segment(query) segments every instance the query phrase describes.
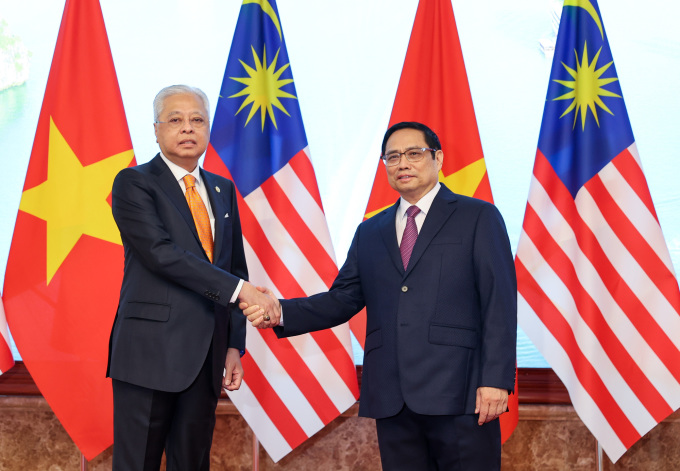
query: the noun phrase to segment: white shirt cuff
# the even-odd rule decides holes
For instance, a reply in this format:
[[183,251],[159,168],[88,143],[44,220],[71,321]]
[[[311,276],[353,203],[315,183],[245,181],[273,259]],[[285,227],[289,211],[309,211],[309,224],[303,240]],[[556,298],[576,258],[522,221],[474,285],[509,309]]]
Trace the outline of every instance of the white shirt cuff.
[[238,284],[230,300],[230,303],[235,303],[238,298],[244,282],[245,281],[241,279]]

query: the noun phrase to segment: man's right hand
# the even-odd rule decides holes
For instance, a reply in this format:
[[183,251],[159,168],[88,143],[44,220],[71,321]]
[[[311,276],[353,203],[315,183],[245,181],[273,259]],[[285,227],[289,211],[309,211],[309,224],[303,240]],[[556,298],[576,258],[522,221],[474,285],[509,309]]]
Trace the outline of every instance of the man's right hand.
[[272,291],[263,287],[256,287],[245,281],[238,297],[240,302],[239,307],[244,313],[253,326],[260,329],[274,327],[280,323],[281,312],[279,303]]

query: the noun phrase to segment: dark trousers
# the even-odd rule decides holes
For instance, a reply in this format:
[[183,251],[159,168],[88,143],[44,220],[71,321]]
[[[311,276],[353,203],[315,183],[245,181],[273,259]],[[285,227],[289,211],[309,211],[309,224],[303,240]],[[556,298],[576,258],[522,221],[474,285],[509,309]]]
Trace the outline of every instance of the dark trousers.
[[450,415],[434,416],[417,414],[405,406],[396,416],[376,420],[377,432],[383,471],[499,471],[501,458],[500,426],[498,419],[481,426],[477,424],[478,417],[474,415]]
[[210,452],[215,421],[215,412],[218,398],[214,391],[212,369],[212,347],[204,364],[197,377],[190,387],[183,391],[175,393],[154,390],[113,379],[114,417],[113,471],[159,471],[163,452],[166,452],[166,471],[201,471],[210,469]]

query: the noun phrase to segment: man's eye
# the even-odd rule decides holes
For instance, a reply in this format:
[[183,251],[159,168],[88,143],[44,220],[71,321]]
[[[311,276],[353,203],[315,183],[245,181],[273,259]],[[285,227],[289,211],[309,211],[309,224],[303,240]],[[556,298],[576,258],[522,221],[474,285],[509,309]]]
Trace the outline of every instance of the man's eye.
[[181,122],[180,118],[174,117],[175,118],[171,118],[170,117],[169,122],[174,124],[177,123]]
[[196,124],[202,124],[204,121],[204,119],[200,117],[194,117],[196,118],[192,118],[192,122]]

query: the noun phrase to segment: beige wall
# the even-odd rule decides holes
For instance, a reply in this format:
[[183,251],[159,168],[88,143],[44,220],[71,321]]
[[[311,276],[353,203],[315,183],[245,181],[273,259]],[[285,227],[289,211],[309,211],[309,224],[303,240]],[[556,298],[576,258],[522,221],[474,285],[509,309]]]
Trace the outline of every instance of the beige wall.
[[[520,424],[513,435],[503,447],[502,471],[523,470],[578,471],[595,470],[597,466],[596,442],[575,414],[571,406],[520,405]],[[22,471],[33,470],[62,471],[80,470],[80,454],[45,402],[42,397],[0,396],[0,471]],[[355,406],[276,464],[271,461],[261,447],[259,454],[259,470],[264,471],[322,471],[327,469],[361,471],[380,470],[380,464],[373,420],[356,417]],[[680,413],[675,413],[643,438],[614,465],[605,457],[603,470],[635,470],[656,471],[680,469]],[[229,401],[220,400],[212,454],[212,469],[216,471],[227,470],[252,471],[252,432]],[[102,471],[112,469],[110,448],[88,464],[88,471]]]

